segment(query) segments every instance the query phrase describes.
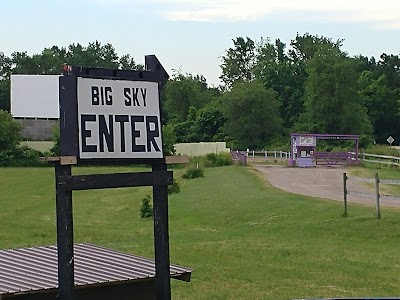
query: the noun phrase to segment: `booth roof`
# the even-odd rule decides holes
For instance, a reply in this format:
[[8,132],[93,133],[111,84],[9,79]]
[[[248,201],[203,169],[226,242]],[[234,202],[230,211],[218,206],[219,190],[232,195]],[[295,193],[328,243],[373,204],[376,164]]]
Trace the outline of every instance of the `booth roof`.
[[291,133],[291,137],[304,136],[317,137],[315,138],[322,139],[348,139],[357,140],[359,139],[359,135],[353,134],[334,134],[308,133]]
[[[81,287],[88,285],[110,284],[118,282],[131,282],[135,280],[141,280],[155,278],[155,264],[154,260],[105,248],[95,245],[94,244],[74,244],[74,263],[75,285]],[[57,246],[41,246],[37,247],[5,250],[0,250],[0,295],[12,294],[29,293],[42,290],[58,289]],[[170,265],[170,274],[171,278],[190,281],[191,274],[192,270],[187,268],[174,265]]]

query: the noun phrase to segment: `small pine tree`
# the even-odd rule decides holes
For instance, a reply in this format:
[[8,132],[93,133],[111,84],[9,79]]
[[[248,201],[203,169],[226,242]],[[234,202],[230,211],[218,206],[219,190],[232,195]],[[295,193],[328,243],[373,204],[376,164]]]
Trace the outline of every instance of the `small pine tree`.
[[142,205],[140,210],[140,214],[141,218],[152,218],[153,216],[153,209],[151,204],[150,203],[151,199],[152,200],[150,195],[147,195],[142,198]]
[[175,178],[173,180],[173,184],[168,186],[168,193],[169,195],[173,193],[179,193],[180,191],[180,186],[178,182],[177,182]]

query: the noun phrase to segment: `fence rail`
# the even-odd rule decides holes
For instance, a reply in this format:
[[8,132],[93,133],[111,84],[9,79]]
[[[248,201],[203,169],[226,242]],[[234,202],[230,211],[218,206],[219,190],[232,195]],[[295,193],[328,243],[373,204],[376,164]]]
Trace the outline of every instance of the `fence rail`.
[[264,150],[260,151],[250,150],[246,152],[248,160],[253,162],[268,161],[268,159],[281,159],[288,160],[290,157],[291,152],[287,152],[278,150],[270,150],[266,151]]
[[400,166],[400,157],[383,155],[372,154],[364,153],[360,153],[359,155],[359,159],[366,162],[374,163],[391,165]]
[[[247,150],[247,160],[254,162],[268,161],[268,159],[277,159],[286,160],[290,159],[291,155],[291,151],[271,150],[264,150],[260,151],[252,150]],[[389,165],[400,166],[400,157],[383,155],[372,154],[366,153],[358,153],[358,159],[366,162]],[[344,153],[338,153],[332,152],[331,156],[340,159],[344,159],[345,155]],[[355,159],[356,152],[349,152],[345,154],[352,158],[350,159]],[[321,159],[320,154],[321,152],[315,152],[315,159]],[[325,152],[323,154],[327,155]]]
[[[380,194],[380,184],[385,184],[400,185],[400,180],[388,180],[380,179],[377,172],[374,179],[361,177],[349,176],[345,173],[343,173],[343,189],[344,195],[343,193],[344,205],[344,215],[347,216],[347,205],[348,195],[353,195],[371,198],[376,198],[376,215],[379,220],[381,218],[380,203],[380,198],[400,200],[400,195],[394,195]],[[375,183],[375,194],[356,191],[349,191],[347,188],[347,181],[350,180],[361,182]]]

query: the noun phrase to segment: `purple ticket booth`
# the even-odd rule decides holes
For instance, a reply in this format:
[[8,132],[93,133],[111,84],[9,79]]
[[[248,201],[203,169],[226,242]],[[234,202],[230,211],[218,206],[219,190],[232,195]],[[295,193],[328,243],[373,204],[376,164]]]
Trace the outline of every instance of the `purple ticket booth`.
[[[331,134],[322,134],[300,133],[291,133],[291,155],[288,162],[289,166],[307,167],[311,167],[319,165],[329,165],[346,164],[346,165],[359,163],[358,157],[359,135]],[[332,140],[354,140],[354,146],[352,151],[344,152],[317,152],[317,139]]]

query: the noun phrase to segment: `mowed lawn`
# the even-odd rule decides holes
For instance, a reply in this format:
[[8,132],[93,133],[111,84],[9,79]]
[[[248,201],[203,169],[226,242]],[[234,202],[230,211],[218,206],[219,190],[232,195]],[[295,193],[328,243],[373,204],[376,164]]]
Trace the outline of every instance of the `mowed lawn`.
[[[183,170],[174,170],[174,176],[181,185],[181,193],[169,197],[171,262],[195,269],[190,283],[172,280],[172,299],[281,299],[335,297],[371,297],[400,296],[400,209],[382,208],[382,220],[374,219],[375,207],[352,205],[347,218],[342,217],[342,203],[285,193],[270,186],[255,172],[249,167],[232,166],[205,169],[205,178],[184,181],[181,177]],[[75,242],[89,242],[153,258],[153,220],[141,220],[139,214],[142,196],[152,193],[150,188],[126,188],[105,190],[80,191],[73,194]],[[56,240],[55,211],[54,170],[50,168],[0,168],[0,249],[54,244]],[[133,170],[128,168],[81,168],[73,170],[73,174],[115,172],[127,172]]]

